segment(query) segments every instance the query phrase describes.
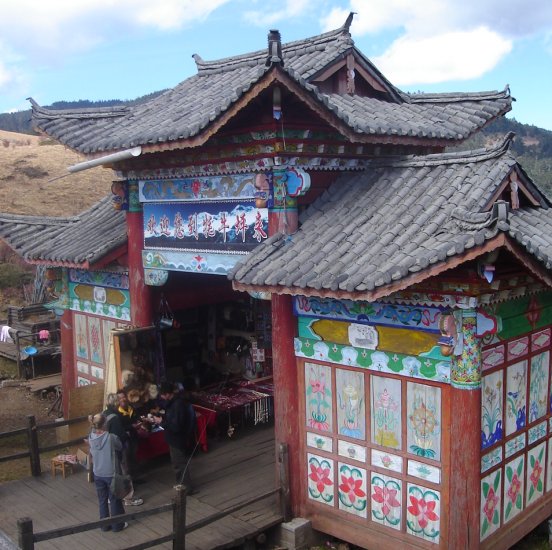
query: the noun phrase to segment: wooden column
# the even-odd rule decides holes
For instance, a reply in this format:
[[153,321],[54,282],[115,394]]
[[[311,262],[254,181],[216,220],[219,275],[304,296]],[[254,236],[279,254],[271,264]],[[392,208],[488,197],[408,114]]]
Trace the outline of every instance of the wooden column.
[[[289,500],[292,514],[297,513],[301,488],[298,477],[300,469],[299,454],[299,441],[297,425],[299,416],[298,407],[297,367],[294,349],[294,341],[297,331],[297,320],[293,313],[291,296],[272,294],[272,329],[275,433],[276,456],[279,456],[281,445],[286,445],[288,449],[289,465]],[[273,173],[273,207],[269,214],[269,235],[279,232],[291,234],[297,231],[298,225],[297,205],[295,200],[287,196],[285,184],[285,170],[275,169]],[[277,465],[277,475],[279,475],[279,465]]]
[[60,343],[62,352],[61,357],[62,391],[62,408],[64,418],[68,419],[69,396],[70,390],[76,387],[76,362],[74,342],[73,317],[72,310],[66,309],[60,319]]
[[451,550],[477,550],[480,545],[480,472],[481,454],[480,450],[481,410],[481,355],[480,342],[476,335],[476,310],[462,310],[462,330],[457,337],[463,340],[462,354],[452,358],[450,404],[451,415],[450,478],[450,491],[448,503],[449,525],[449,539],[447,547]]
[[129,210],[126,214],[128,242],[128,258],[129,280],[130,306],[131,324],[137,327],[144,327],[153,324],[153,319],[152,288],[145,284],[144,272],[142,260],[142,254],[144,238],[143,225],[143,214],[142,209],[137,197],[138,193],[137,184],[131,183],[129,186]]

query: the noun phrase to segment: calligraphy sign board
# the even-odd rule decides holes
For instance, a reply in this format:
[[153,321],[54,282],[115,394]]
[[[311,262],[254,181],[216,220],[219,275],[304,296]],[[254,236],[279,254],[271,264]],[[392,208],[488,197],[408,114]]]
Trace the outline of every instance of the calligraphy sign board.
[[246,201],[213,201],[202,203],[144,203],[144,245],[146,249],[202,251],[248,252],[268,237],[268,209],[256,207],[254,200]]

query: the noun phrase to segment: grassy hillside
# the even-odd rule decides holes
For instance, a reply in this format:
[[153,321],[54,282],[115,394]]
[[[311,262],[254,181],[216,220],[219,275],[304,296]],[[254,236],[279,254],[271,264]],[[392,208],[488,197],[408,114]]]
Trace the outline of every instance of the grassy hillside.
[[21,134],[0,130],[0,211],[10,213],[53,216],[74,215],[88,208],[110,192],[110,188],[113,178],[113,170],[99,167],[69,175],[61,179],[51,180],[66,173],[66,168],[86,159],[49,139],[32,135]]

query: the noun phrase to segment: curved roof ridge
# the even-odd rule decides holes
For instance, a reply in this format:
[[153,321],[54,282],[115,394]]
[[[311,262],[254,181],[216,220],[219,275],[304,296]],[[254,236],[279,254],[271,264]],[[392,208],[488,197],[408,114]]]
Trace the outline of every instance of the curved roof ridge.
[[105,107],[85,108],[55,109],[49,109],[41,106],[30,96],[27,100],[31,103],[33,115],[39,113],[41,118],[52,119],[58,118],[62,113],[64,118],[73,119],[100,118],[108,118],[126,116],[130,111],[130,107],[125,105]]
[[[197,54],[193,54],[199,74],[206,72],[212,72],[223,69],[230,70],[237,67],[249,64],[253,65],[266,62],[267,53],[267,49],[264,49],[240,55],[217,59],[218,60],[205,61]],[[350,23],[348,18],[345,24],[337,29],[311,37],[282,44],[282,52],[285,60],[286,54],[292,54],[301,48],[312,47],[334,41],[339,41],[339,39],[344,37],[347,45],[351,46],[355,44],[351,36],[349,30]]]
[[503,98],[511,97],[509,85],[506,85],[502,91],[498,90],[475,92],[454,92],[432,93],[411,93],[401,92],[413,103],[421,102],[428,103],[436,103],[443,102],[450,103],[456,101],[465,101],[469,99],[476,99],[481,100]]
[[453,164],[464,164],[489,160],[494,158],[498,158],[508,152],[515,136],[515,132],[510,132],[504,138],[502,142],[491,148],[484,148],[465,151],[457,151],[424,155],[414,155],[399,157],[389,157],[373,160],[371,166],[392,167],[429,166]]

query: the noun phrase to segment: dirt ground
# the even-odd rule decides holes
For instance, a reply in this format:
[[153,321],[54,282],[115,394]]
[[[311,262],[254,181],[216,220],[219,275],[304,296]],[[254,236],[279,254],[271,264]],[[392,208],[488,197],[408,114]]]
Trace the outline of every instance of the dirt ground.
[[0,388],[0,421],[1,431],[7,431],[27,426],[27,419],[28,415],[34,415],[36,419],[37,424],[55,421],[57,414],[49,415],[48,411],[53,404],[53,400],[51,395],[43,397],[28,390],[22,382],[20,386],[9,386]]

